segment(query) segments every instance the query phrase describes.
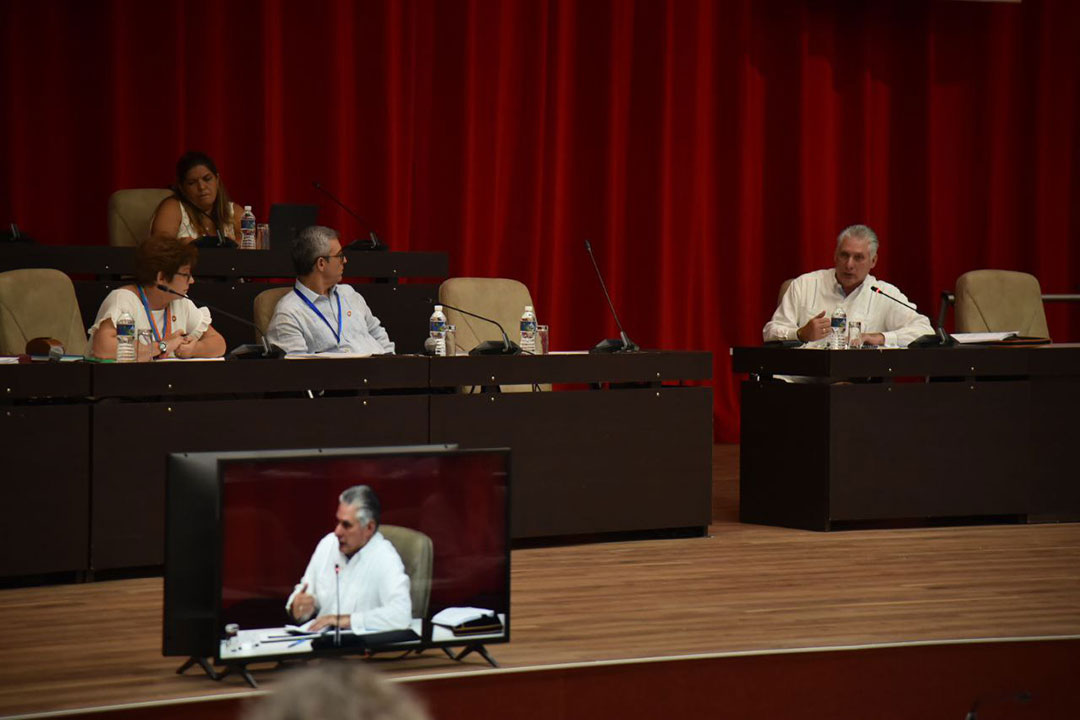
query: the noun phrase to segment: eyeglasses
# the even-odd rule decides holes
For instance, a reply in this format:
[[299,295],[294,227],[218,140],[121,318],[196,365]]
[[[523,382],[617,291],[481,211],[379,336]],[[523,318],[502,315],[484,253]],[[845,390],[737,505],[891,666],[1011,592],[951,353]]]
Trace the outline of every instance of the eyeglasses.
[[321,256],[320,257],[329,261],[331,259],[338,259],[344,261],[348,260],[345,253],[346,252],[342,251],[337,254],[333,255]]
[[184,277],[191,283],[194,279],[194,275],[190,273],[180,272],[178,272],[175,274]]

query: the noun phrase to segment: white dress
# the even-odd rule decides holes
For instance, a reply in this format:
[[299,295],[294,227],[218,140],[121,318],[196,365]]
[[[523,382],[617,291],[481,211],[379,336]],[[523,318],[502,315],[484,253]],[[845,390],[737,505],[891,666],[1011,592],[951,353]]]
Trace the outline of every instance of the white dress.
[[[94,323],[88,330],[89,341],[86,354],[90,354],[93,343],[94,334],[104,320],[109,319],[116,326],[118,318],[126,310],[135,320],[136,335],[140,330],[151,330],[151,324],[141,300],[137,292],[126,288],[119,288],[109,293],[100,307]],[[182,331],[198,340],[212,323],[211,313],[207,307],[198,308],[191,300],[176,297],[165,309],[152,313],[159,332],[163,331],[165,320],[165,313],[168,312],[172,332]]]

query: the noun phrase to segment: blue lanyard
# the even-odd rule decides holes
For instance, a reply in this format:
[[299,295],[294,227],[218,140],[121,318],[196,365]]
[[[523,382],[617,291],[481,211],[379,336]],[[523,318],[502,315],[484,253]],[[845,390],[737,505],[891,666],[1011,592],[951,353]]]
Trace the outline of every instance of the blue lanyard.
[[296,288],[294,286],[294,291],[328,327],[334,336],[336,342],[340,343],[340,339],[342,326],[342,313],[340,297],[335,288],[334,293],[338,300],[337,321],[337,332],[327,319],[315,305],[315,304]]
[[[148,299],[141,286],[137,286],[138,292],[150,325],[156,342],[160,342],[164,339],[162,335],[158,330],[149,305]],[[168,334],[170,329],[170,315],[168,306],[165,307],[164,322],[165,325],[164,334]]]

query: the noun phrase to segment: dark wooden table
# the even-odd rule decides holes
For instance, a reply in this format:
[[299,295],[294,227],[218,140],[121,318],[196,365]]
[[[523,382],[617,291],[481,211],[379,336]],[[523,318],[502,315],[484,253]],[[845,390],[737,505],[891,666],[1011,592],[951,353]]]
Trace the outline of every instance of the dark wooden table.
[[[6,426],[15,438],[7,483],[33,478],[57,456],[49,427],[20,412],[75,412],[82,420],[63,429],[68,456],[81,465],[63,468],[65,482],[79,487],[54,498],[51,487],[41,484],[29,507],[9,506],[3,514],[22,523],[4,530],[14,539],[31,538],[38,546],[30,557],[14,551],[0,563],[0,577],[60,571],[101,571],[159,565],[163,559],[165,457],[169,452],[456,443],[464,447],[512,447],[513,455],[511,534],[517,540],[675,529],[703,533],[711,518],[712,391],[699,383],[711,379],[711,355],[704,352],[644,352],[630,355],[557,354],[548,356],[431,358],[412,356],[311,360],[0,366],[0,387],[22,388],[0,408],[13,413]],[[555,392],[498,392],[499,384],[557,383]],[[56,514],[55,502],[62,504],[69,533],[41,532]],[[64,398],[49,397],[54,380],[64,386]],[[63,561],[52,562],[57,547],[72,546]]]
[[[1080,488],[1076,468],[1077,409],[1080,405],[1080,345],[1052,345],[1033,347],[968,347],[907,350],[859,350],[837,351],[770,348],[734,348],[733,370],[749,375],[742,385],[740,468],[740,518],[745,522],[824,530],[877,522],[935,518],[1066,519],[1080,517]],[[808,382],[790,383],[774,378],[778,375],[803,376]]]

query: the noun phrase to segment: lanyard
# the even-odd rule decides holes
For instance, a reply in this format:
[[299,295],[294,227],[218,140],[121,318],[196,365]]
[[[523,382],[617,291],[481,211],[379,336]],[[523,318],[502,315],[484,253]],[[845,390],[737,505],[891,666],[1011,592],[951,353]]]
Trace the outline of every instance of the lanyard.
[[315,304],[296,288],[294,286],[294,291],[328,327],[334,336],[336,342],[340,343],[340,339],[342,326],[342,313],[340,297],[335,288],[334,293],[338,300],[337,321],[337,332],[327,319],[315,305]]
[[160,342],[170,334],[171,326],[171,322],[169,308],[167,304],[164,310],[164,333],[159,333],[157,326],[152,314],[147,297],[141,286],[137,286],[142,303],[151,327],[156,342]]

